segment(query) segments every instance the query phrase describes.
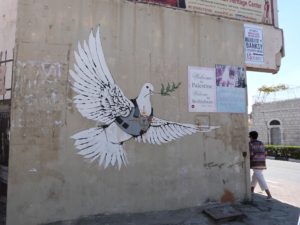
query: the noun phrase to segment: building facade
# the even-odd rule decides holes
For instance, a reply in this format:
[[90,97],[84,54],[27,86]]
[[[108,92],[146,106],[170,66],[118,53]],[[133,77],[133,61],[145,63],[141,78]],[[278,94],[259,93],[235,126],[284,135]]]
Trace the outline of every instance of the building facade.
[[253,105],[252,110],[251,118],[252,122],[249,130],[258,130],[260,138],[265,144],[282,145],[289,145],[300,146],[300,142],[299,138],[300,134],[300,101],[299,97],[294,99],[276,101],[264,103],[257,103]]

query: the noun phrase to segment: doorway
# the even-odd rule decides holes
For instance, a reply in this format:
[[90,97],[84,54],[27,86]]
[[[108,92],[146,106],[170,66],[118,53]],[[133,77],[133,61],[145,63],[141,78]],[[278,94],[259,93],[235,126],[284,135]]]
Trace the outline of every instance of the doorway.
[[272,122],[271,120],[269,124],[270,134],[270,143],[273,145],[278,145],[282,144],[281,126],[281,124],[279,120],[272,120]]
[[281,135],[280,128],[278,127],[274,127],[276,128],[272,128],[270,129],[271,139],[271,145],[280,145],[281,143]]

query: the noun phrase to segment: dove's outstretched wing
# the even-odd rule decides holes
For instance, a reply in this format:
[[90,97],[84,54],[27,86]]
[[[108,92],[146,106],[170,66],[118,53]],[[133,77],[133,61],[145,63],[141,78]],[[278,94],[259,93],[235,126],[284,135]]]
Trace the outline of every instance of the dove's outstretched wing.
[[146,133],[141,136],[139,136],[135,138],[138,142],[142,142],[146,143],[147,142],[153,144],[158,144],[170,142],[183,136],[192,134],[198,132],[208,132],[213,130],[214,129],[219,128],[219,126],[199,126],[191,124],[183,123],[178,123],[164,120],[154,117],[153,117],[149,128]]
[[73,78],[73,90],[78,94],[74,98],[74,102],[79,112],[85,117],[105,124],[109,124],[114,121],[116,117],[121,116],[125,117],[129,115],[130,111],[134,106],[132,102],[124,95],[122,91],[115,83],[112,77],[105,60],[100,39],[100,28],[98,27],[95,37],[92,30],[89,36],[88,44],[85,40],[82,47],[78,42],[78,50],[74,52],[76,62],[74,65],[74,71],[70,70],[71,77]]

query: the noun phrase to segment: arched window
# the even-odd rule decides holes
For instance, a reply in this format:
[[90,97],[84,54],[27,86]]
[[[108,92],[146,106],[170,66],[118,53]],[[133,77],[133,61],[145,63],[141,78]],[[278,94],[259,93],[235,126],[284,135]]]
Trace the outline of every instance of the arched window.
[[269,124],[270,126],[275,125],[280,125],[280,122],[277,120],[272,120]]

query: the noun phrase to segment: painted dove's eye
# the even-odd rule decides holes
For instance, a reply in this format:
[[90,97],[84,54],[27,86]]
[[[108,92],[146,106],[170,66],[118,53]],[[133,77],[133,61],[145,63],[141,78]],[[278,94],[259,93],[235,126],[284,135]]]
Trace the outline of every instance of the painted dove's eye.
[[149,89],[149,86],[146,86],[147,89]]

